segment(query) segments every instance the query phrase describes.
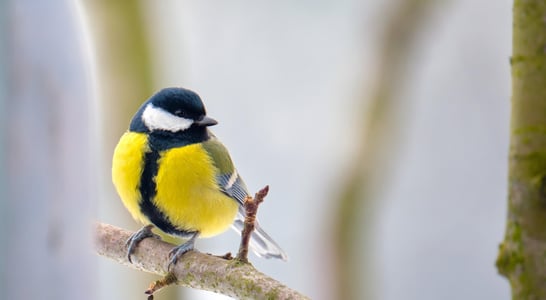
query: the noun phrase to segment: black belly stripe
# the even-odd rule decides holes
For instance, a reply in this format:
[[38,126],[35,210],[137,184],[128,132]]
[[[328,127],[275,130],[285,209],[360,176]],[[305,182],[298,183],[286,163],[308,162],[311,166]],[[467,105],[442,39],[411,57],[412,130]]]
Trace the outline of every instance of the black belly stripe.
[[154,150],[145,153],[143,170],[140,181],[139,190],[143,200],[140,203],[140,210],[154,225],[167,234],[172,234],[184,237],[191,235],[195,232],[192,231],[188,231],[177,228],[170,222],[167,216],[157,208],[153,202],[153,200],[156,194],[156,185],[155,178],[158,172],[158,161],[160,157],[160,153],[156,150]]

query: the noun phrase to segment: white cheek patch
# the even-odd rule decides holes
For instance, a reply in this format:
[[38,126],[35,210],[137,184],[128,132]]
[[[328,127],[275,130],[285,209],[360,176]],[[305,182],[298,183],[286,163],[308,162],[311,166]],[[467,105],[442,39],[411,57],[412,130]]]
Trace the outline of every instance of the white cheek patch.
[[150,131],[157,130],[162,130],[174,132],[186,130],[193,124],[193,120],[180,117],[178,117],[166,111],[151,104],[148,104],[144,110],[142,114],[142,120],[146,126]]

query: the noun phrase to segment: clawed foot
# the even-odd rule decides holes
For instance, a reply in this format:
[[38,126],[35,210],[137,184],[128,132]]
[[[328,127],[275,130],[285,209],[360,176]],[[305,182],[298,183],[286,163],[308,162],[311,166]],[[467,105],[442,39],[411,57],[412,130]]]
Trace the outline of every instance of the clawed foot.
[[127,251],[127,258],[130,263],[132,263],[131,255],[133,254],[137,246],[140,242],[141,241],[146,238],[152,238],[159,239],[160,241],[161,237],[160,236],[152,232],[153,225],[148,225],[143,227],[129,238],[126,243]]
[[182,244],[172,249],[169,253],[169,259],[170,257],[169,263],[166,270],[170,271],[174,266],[177,262],[180,257],[187,252],[193,250],[194,248],[195,241],[198,235],[198,232],[195,232],[190,238],[189,240]]

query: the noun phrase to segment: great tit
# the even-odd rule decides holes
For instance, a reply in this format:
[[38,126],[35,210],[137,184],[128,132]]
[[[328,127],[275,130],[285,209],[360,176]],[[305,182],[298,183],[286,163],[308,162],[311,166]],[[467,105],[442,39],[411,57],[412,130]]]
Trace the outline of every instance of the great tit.
[[[222,233],[230,226],[239,233],[242,231],[245,212],[243,206],[244,199],[249,195],[246,185],[237,171],[225,146],[208,130],[209,126],[217,125],[217,121],[207,115],[201,99],[195,92],[181,88],[164,88],[144,102],[132,119],[128,131],[123,134],[114,151],[112,167],[112,176],[115,187],[123,203],[133,217],[145,225],[127,241],[129,262],[134,249],[143,238],[158,237],[152,230],[154,226],[168,235],[190,239],[171,250],[168,268],[175,264],[180,256],[193,249],[196,237],[209,237]],[[251,238],[250,247],[259,257],[287,260],[287,255],[257,223]]]

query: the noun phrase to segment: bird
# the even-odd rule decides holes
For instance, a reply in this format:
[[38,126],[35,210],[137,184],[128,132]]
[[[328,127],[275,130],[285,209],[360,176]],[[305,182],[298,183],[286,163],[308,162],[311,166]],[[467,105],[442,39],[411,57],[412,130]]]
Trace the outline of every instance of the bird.
[[[146,238],[161,238],[152,231],[155,227],[165,234],[188,240],[170,250],[168,268],[169,270],[183,254],[194,249],[195,239],[210,237],[220,234],[230,227],[240,234],[244,225],[245,211],[243,206],[245,199],[249,194],[246,184],[236,169],[227,149],[208,128],[219,123],[207,115],[205,107],[199,95],[191,90],[179,87],[168,87],[160,90],[143,103],[131,120],[129,128],[121,137],[114,150],[112,162],[112,181],[122,202],[134,219],[145,225],[127,240],[127,259],[132,262],[131,257],[140,241]],[[287,260],[287,254],[260,226],[256,219],[255,227],[250,240],[250,248],[260,257]]]

